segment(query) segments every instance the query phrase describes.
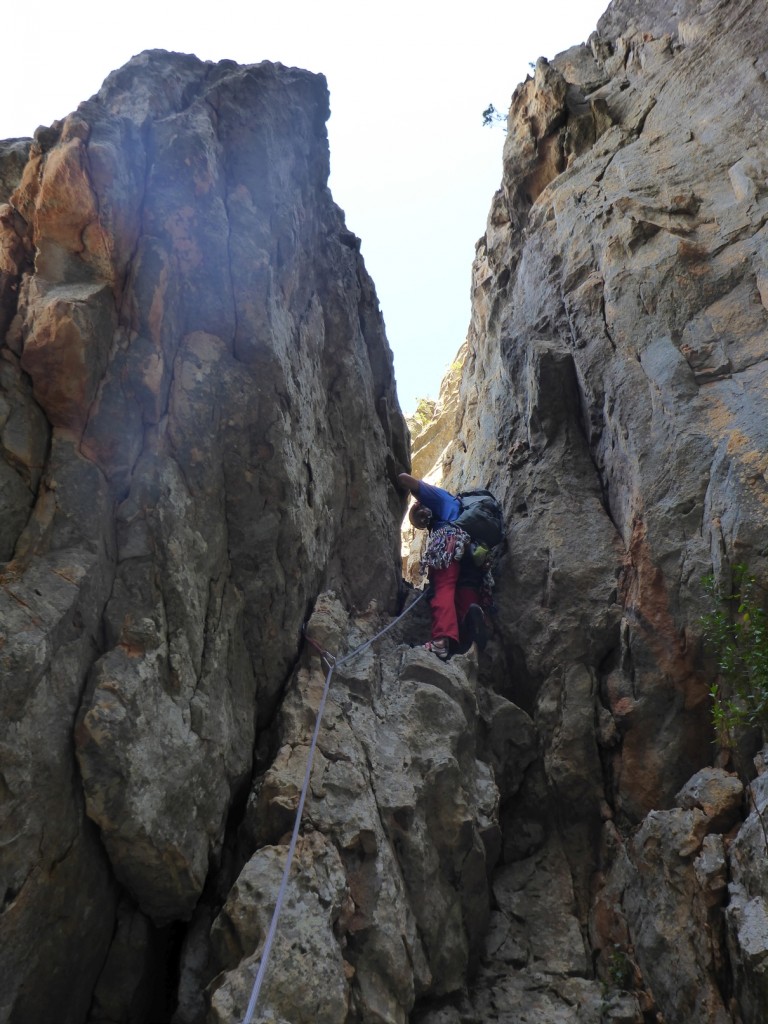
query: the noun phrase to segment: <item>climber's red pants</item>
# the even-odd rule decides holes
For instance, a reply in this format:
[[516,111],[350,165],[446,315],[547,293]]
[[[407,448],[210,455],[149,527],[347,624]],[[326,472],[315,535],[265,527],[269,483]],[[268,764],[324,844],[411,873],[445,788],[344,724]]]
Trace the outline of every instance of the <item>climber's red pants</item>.
[[431,639],[447,637],[458,644],[459,638],[459,627],[471,604],[480,602],[479,591],[473,587],[457,586],[460,570],[460,563],[454,559],[446,569],[429,569],[429,576],[433,589],[431,604],[432,624]]

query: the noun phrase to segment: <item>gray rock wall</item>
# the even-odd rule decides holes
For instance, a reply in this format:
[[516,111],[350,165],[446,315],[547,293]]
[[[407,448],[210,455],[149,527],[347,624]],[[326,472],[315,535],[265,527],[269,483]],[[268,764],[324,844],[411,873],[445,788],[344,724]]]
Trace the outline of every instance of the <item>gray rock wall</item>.
[[[255,1019],[278,1019],[295,1024],[352,1020],[407,1022],[414,1008],[457,995],[476,966],[490,915],[489,873],[499,854],[498,806],[501,788],[514,793],[535,754],[535,737],[527,715],[511,703],[477,685],[477,657],[466,656],[443,666],[431,653],[404,644],[415,625],[409,620],[340,669],[334,676],[318,742],[303,829]],[[254,854],[244,866],[220,911],[201,928],[198,943],[189,942],[182,962],[190,975],[203,962],[193,993],[207,985],[209,1024],[243,1018],[279,887],[325,672],[316,653],[296,668],[278,719],[277,755],[250,798],[243,829],[253,835]],[[322,595],[308,626],[308,635],[331,652],[364,643],[387,619],[366,617],[350,619],[334,594]],[[180,1006],[179,1021],[198,1021],[201,1010],[192,1000]],[[210,953],[200,956],[200,946],[209,943]]]
[[[473,311],[468,337],[414,453],[414,469],[455,489],[490,485],[505,502],[508,539],[497,557],[497,610],[487,651],[443,663],[409,645],[429,630],[426,605],[333,678],[300,837],[257,1019],[297,1023],[475,1024],[527,1019],[532,1024],[762,1024],[767,1015],[766,738],[754,731],[735,749],[717,747],[707,697],[716,667],[700,641],[705,571],[725,582],[739,560],[767,582],[765,362],[767,311],[766,31],[763,7],[752,1],[667,3],[614,0],[588,44],[543,61],[512,96],[500,186],[473,264]],[[397,473],[410,459],[373,286],[327,187],[327,93],[321,77],[269,64],[248,68],[156,52],[138,56],[65,121],[0,147],[0,368],[1,838],[0,1021],[213,1024],[243,1017],[277,896],[326,668],[300,631],[334,655],[354,648],[391,621],[399,588]]]
[[135,58],[65,120],[4,147],[0,217],[0,501],[2,729],[2,884],[0,1020],[12,1022],[164,1019],[162,963],[223,863],[225,836],[242,811],[253,772],[256,740],[268,727],[300,647],[301,626],[319,592],[331,585],[350,608],[395,609],[400,577],[397,529],[403,501],[393,481],[410,460],[382,319],[359,249],[328,189],[327,90],[323,77],[267,63],[248,68],[153,50]]
[[[707,810],[678,798],[688,780],[716,762],[726,785],[748,783],[761,737],[753,734],[739,755],[716,746],[708,694],[717,666],[702,645],[701,615],[709,603],[700,580],[708,572],[728,586],[733,565],[745,561],[763,584],[768,582],[765,389],[768,382],[768,295],[766,288],[768,39],[762,3],[638,3],[614,0],[588,43],[536,64],[535,72],[513,94],[504,147],[503,174],[473,266],[473,308],[457,403],[424,435],[450,437],[433,471],[451,491],[486,485],[503,498],[509,530],[496,569],[498,615],[482,680],[533,715],[542,751],[514,801],[502,806],[504,864],[494,884],[501,919],[492,931],[480,978],[464,1002],[424,1015],[424,1022],[525,1019],[540,1021],[658,1020],[758,1024],[767,1014],[760,974],[768,955],[767,892],[755,873],[744,890],[742,841],[762,863],[767,844],[756,841],[757,812],[738,830],[751,805],[738,796],[736,814],[724,827]],[[572,913],[589,948],[585,962],[576,933],[562,956]],[[540,893],[559,890],[556,924]],[[595,976],[608,988],[599,999],[591,985]]]

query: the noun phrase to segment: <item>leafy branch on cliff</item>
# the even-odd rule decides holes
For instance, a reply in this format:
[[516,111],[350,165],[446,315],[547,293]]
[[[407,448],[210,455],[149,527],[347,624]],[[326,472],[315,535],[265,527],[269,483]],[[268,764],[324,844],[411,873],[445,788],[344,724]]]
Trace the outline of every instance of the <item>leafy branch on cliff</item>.
[[720,676],[711,686],[713,724],[719,736],[730,737],[734,729],[741,727],[759,727],[765,732],[768,728],[768,619],[755,578],[743,563],[733,568],[731,593],[725,593],[712,575],[704,577],[702,583],[714,606],[702,619],[704,638],[717,657]]
[[415,411],[410,418],[421,430],[429,424],[434,416],[436,405],[436,401],[429,398],[419,398]]
[[[701,618],[704,638],[716,654],[722,682],[716,679],[709,690],[712,701],[712,720],[718,739],[735,752],[734,731],[741,727],[760,728],[764,737],[768,728],[768,618],[756,579],[745,564],[738,564],[733,569],[731,594],[725,593],[712,575],[705,576],[702,581],[705,590],[713,600],[714,608]],[[768,853],[768,825],[751,788],[747,785],[747,792],[758,819]]]

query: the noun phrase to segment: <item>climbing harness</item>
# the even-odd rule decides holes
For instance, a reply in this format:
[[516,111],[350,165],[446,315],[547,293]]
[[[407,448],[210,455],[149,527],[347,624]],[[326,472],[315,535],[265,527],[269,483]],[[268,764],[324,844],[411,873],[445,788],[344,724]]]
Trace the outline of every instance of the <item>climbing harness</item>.
[[329,692],[332,675],[335,670],[366,650],[405,617],[428,592],[425,588],[415,600],[384,628],[370,639],[340,659],[333,656],[305,634],[307,641],[318,650],[323,660],[329,666],[317,714],[308,756],[304,779],[285,865],[275,907],[263,951],[259,968],[255,979],[243,1024],[250,1024],[260,993],[280,914],[287,889],[288,879],[297,841],[305,802],[308,791],[313,760],[327,696]]
[[452,523],[448,523],[432,531],[421,561],[421,574],[426,574],[429,568],[446,569],[454,560],[461,561],[465,550],[471,544],[471,538],[464,530]]

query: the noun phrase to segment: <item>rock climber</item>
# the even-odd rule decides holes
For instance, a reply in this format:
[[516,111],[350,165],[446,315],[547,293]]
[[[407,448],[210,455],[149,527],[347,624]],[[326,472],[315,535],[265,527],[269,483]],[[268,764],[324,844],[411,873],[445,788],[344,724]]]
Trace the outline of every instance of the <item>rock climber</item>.
[[474,641],[481,651],[487,642],[486,620],[482,605],[490,600],[491,576],[486,566],[476,566],[472,558],[471,537],[453,522],[460,514],[461,506],[457,498],[444,489],[429,484],[407,473],[401,473],[397,479],[416,499],[409,512],[409,520],[416,529],[429,529],[430,537],[420,565],[422,573],[427,572],[431,587],[430,599],[432,620],[431,640],[423,646],[445,662],[454,654],[467,652]]

